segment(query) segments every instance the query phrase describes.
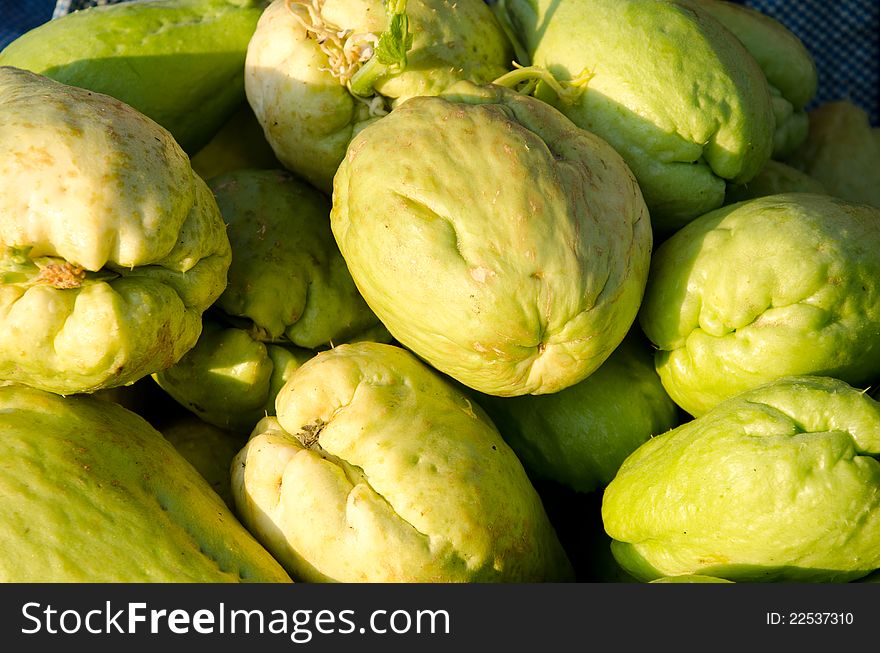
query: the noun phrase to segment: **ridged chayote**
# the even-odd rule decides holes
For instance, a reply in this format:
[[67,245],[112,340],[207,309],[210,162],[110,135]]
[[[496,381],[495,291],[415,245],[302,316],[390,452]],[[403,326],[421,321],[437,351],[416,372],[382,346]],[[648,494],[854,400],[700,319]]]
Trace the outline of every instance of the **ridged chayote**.
[[644,444],[627,459],[604,493],[602,513],[606,531],[616,540],[612,545],[616,559],[634,576],[643,580],[686,574],[708,575],[738,581],[842,582],[865,576],[880,566],[880,405],[864,393],[835,378],[806,376],[783,378],[729,399],[702,416]]
[[13,67],[0,67],[0,334],[0,378],[60,393],[84,392],[129,383],[171,365],[195,344],[201,329],[201,314],[224,290],[231,254],[225,226],[209,188],[192,170],[186,155],[165,129],[116,99],[63,84]]
[[[280,162],[325,192],[330,192],[334,174],[352,137],[364,126],[408,98],[420,95],[435,95],[462,78],[486,84],[507,71],[513,58],[509,41],[483,0],[412,0],[408,2],[375,0],[276,0],[264,11],[248,48],[245,70],[246,95]],[[404,6],[412,41],[404,64],[385,65],[380,62],[380,36],[388,30],[390,22],[386,7],[390,5]],[[351,93],[352,86],[364,85],[364,97]]]
[[461,82],[438,97],[413,98],[360,132],[353,140],[335,178],[331,224],[336,240],[363,297],[396,339],[438,369],[479,392],[507,396],[556,392],[583,379],[600,366],[628,333],[643,294],[652,243],[650,220],[639,187],[624,161],[604,140],[579,128],[548,104],[499,86]]
[[791,192],[801,192],[817,194],[829,194],[823,184],[813,177],[790,165],[774,160],[769,160],[761,171],[749,181],[743,184],[728,184],[725,196],[725,204],[727,205],[755,198]]
[[699,215],[722,205],[726,181],[745,182],[759,171],[772,153],[775,123],[770,91],[764,72],[739,39],[712,17],[688,3],[662,0],[504,0],[499,3],[524,44],[534,64],[550,70],[561,82],[588,78],[583,91],[574,103],[548,98],[574,122],[604,138],[619,151],[636,176],[649,207],[654,228],[666,235]]
[[0,388],[0,469],[0,550],[0,582],[290,582],[289,576],[261,545],[250,535],[209,485],[160,433],[135,414],[115,404],[90,397],[64,397],[31,388],[11,385]]
[[724,207],[698,218],[663,243],[656,252],[639,320],[645,332],[658,348],[655,363],[666,391],[683,408],[696,417],[721,400],[782,376],[810,374],[834,376],[856,385],[875,380],[880,363],[880,209],[823,195],[792,193],[762,197]]
[[808,131],[808,117],[805,108],[817,91],[818,75],[812,56],[798,36],[775,18],[750,7],[722,0],[685,0],[715,18],[740,39],[762,69],[770,86],[775,120],[774,145],[772,155],[776,159],[786,157],[806,139]]
[[267,417],[255,428],[249,442],[232,463],[233,493],[241,519],[297,580],[359,582],[529,582],[572,580],[572,569],[538,496],[517,458],[482,410],[443,378],[401,347],[376,343],[357,343],[322,352],[298,369],[277,396],[277,418]]

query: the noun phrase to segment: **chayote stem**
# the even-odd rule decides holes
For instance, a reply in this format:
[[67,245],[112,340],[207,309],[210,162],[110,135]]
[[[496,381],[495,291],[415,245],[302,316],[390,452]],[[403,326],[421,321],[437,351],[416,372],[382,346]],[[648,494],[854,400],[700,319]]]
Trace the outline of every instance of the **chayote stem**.
[[407,52],[411,49],[413,37],[409,29],[409,21],[406,12],[406,0],[386,0],[385,4],[388,17],[388,27],[380,35],[374,53],[351,77],[348,87],[353,95],[361,97],[368,97],[376,94],[374,86],[379,79],[390,73],[398,73],[405,69],[407,64]]
[[517,92],[536,95],[540,93],[542,84],[547,87],[565,104],[574,104],[586,88],[593,75],[589,71],[585,71],[579,76],[569,81],[560,81],[544,67],[534,65],[524,67],[516,64],[516,68],[493,81],[493,84],[507,87],[515,90],[518,85],[525,84],[526,86]]

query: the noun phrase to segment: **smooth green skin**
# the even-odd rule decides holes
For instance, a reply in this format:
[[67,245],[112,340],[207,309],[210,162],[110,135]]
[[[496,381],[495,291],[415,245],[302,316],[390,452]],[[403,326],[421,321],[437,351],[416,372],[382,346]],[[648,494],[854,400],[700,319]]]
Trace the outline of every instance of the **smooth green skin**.
[[609,483],[625,458],[649,438],[677,426],[679,422],[678,408],[666,393],[654,368],[653,355],[642,337],[633,334],[627,338],[596,371],[578,384],[549,395],[502,398],[485,395],[476,397],[531,475],[558,482],[578,492],[590,492]]
[[772,157],[779,159],[787,156],[806,139],[808,130],[808,118],[804,108],[815,95],[818,84],[818,76],[813,58],[800,39],[784,25],[774,18],[752,8],[721,0],[687,0],[695,7],[703,10],[717,20],[739,38],[762,69],[771,87],[776,125]]
[[248,103],[244,102],[206,145],[191,157],[191,164],[195,172],[204,179],[208,180],[218,175],[244,169],[278,169],[282,167],[265,138],[262,129]]
[[759,172],[772,153],[775,121],[770,92],[764,73],[739,40],[716,20],[679,2],[651,0],[504,0],[504,8],[535,64],[546,68],[561,80],[572,80],[588,70],[592,75],[584,92],[572,104],[549,98],[570,120],[608,141],[621,154],[635,174],[651,212],[651,221],[657,233],[669,234],[692,219],[722,204],[726,181],[745,182]]
[[462,82],[440,97],[413,98],[355,137],[335,179],[331,227],[361,295],[396,339],[439,370],[479,392],[502,396],[552,393],[576,383],[597,369],[625,337],[642,297],[652,245],[651,224],[638,185],[621,158],[601,139],[580,129],[547,104],[501,87]]
[[787,163],[819,180],[831,194],[853,202],[862,202],[880,208],[880,129],[871,127],[866,111],[848,100],[825,103],[809,112],[809,134],[806,141],[787,159]]
[[482,410],[457,389],[403,348],[377,343],[357,343],[322,352],[302,366],[281,390],[276,401],[277,418],[266,417],[254,430],[249,442],[232,463],[233,495],[243,521],[296,579],[317,582],[533,582],[573,580],[573,571],[540,500],[518,460]]
[[770,159],[760,173],[748,182],[740,185],[728,185],[725,197],[725,206],[750,199],[790,192],[801,192],[817,194],[828,194],[823,184],[816,179],[786,163]]
[[635,577],[644,580],[684,574],[708,575],[735,581],[843,582],[864,576],[880,566],[880,404],[838,379],[808,376],[783,378],[725,401],[710,412],[644,444],[627,459],[603,495],[602,517],[618,562]]
[[168,129],[187,153],[193,154],[206,144],[245,99],[243,69],[248,44],[266,2],[251,0],[153,0],[149,2],[129,2],[80,10],[47,22],[19,37],[0,52],[0,64],[24,68],[62,82],[112,96],[132,106]]
[[222,217],[207,185],[192,171],[187,157],[166,130],[126,105],[110,97],[68,86],[23,70],[0,67],[0,263],[7,265],[9,248],[31,247],[30,259],[47,256],[99,273],[74,289],[35,282],[35,275],[0,274],[0,378],[64,394],[83,392],[130,383],[176,362],[198,340],[202,312],[218,298],[225,286],[231,251]]
[[185,354],[177,364],[152,376],[159,385],[179,403],[208,424],[247,435],[265,415],[274,415],[275,397],[294,371],[315,353],[311,351],[288,346],[266,343],[256,340],[251,332],[241,329],[228,327],[213,319],[205,318],[202,334],[194,347]]
[[808,374],[833,376],[859,386],[875,379],[880,362],[880,210],[824,195],[792,193],[753,199],[716,210],[690,223],[660,246],[653,257],[651,274],[639,318],[644,332],[658,348],[655,364],[667,393],[687,412],[697,417],[724,399],[782,376]]
[[[334,175],[350,141],[363,127],[374,121],[364,103],[357,99],[327,71],[327,57],[286,9],[284,0],[275,0],[262,15],[248,48],[245,69],[245,86],[248,100],[278,158],[285,166],[325,192],[330,192]],[[438,94],[461,78],[484,84],[504,74],[510,67],[513,56],[510,43],[483,0],[410,0],[406,5],[413,41],[405,71],[385,75],[375,86],[377,93],[386,98],[393,107],[414,96]],[[386,27],[386,14],[382,0],[324,0],[322,15],[334,25],[360,33],[381,33]]]
[[63,397],[33,389],[11,385],[0,388],[0,497],[0,548],[0,581],[21,583],[42,582],[291,582],[288,575],[245,529],[197,471],[153,428],[137,415],[117,405],[90,397]]
[[253,322],[254,336],[267,341],[282,341],[310,349],[350,340],[361,333],[377,326],[379,322],[359,293],[335,242],[329,225],[330,199],[284,170],[241,170],[212,178],[209,183],[225,221],[233,252],[227,287],[215,305],[228,315],[246,318]]
[[194,416],[186,416],[170,422],[162,428],[161,433],[174,447],[202,476],[230,509],[235,509],[231,489],[230,465],[233,459],[245,444],[247,436],[225,430],[205,422]]

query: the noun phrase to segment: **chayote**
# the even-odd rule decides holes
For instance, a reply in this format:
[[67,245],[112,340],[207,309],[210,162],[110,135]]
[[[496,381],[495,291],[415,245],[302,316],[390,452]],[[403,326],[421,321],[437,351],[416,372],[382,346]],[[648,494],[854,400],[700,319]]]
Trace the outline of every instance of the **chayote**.
[[685,574],[701,574],[736,581],[843,582],[865,576],[880,566],[880,405],[864,393],[835,378],[803,376],[782,378],[729,399],[705,414],[643,444],[625,462],[603,495],[602,517],[618,562],[637,579],[646,580]]
[[[264,12],[247,49],[245,80],[246,95],[279,160],[288,168],[325,192],[331,191],[333,177],[352,137],[364,126],[412,96],[436,95],[462,78],[484,84],[507,72],[513,58],[510,43],[487,6],[479,0],[274,0]],[[408,49],[404,34],[410,34],[411,42]],[[403,15],[408,19],[401,29],[400,22]]]
[[214,177],[208,182],[227,225],[233,254],[226,287],[215,306],[229,316],[244,318],[258,340],[288,342],[298,347],[311,349],[351,340],[361,334],[379,326],[379,322],[357,290],[331,231],[329,219],[331,204],[329,199],[285,170],[241,170]]
[[201,331],[201,313],[219,297],[225,286],[231,255],[225,224],[208,186],[192,171],[188,158],[166,130],[120,101],[9,66],[0,68],[0,323],[0,378],[64,394],[84,392],[130,383],[173,364],[194,345]]
[[279,344],[265,343],[255,339],[250,331],[227,326],[217,319],[205,318],[202,334],[196,344],[174,365],[153,375],[157,384],[180,404],[207,423],[223,429],[248,434],[262,417],[274,414],[275,397],[294,370],[314,355],[313,351]]
[[160,432],[174,447],[201,475],[230,508],[234,510],[234,501],[232,497],[230,467],[233,459],[245,444],[246,436],[223,429],[203,421],[192,414],[167,421],[161,428]]
[[740,39],[764,72],[771,90],[775,122],[774,144],[772,156],[777,159],[786,157],[806,139],[808,131],[808,117],[805,108],[817,93],[818,77],[813,57],[798,36],[775,18],[750,7],[722,0],[687,0],[696,8],[704,11],[716,19]]
[[117,405],[91,397],[65,397],[22,386],[0,386],[0,457],[2,468],[0,475],[0,582],[30,583],[37,582],[290,582],[290,578],[268,552],[254,540],[210,486],[162,435],[137,415]]
[[805,142],[786,159],[786,163],[810,175],[823,183],[829,193],[852,202],[862,202],[880,208],[880,127],[873,127],[865,110],[847,99],[820,104],[809,112],[809,133]]
[[395,338],[439,370],[481,393],[505,396],[552,393],[579,382],[600,366],[627,334],[640,303],[648,270],[652,238],[649,216],[636,181],[619,155],[603,140],[579,128],[546,103],[499,86],[461,82],[440,96],[413,98],[361,131],[353,140],[335,178],[331,224],[340,250],[363,297]]
[[824,195],[789,193],[744,201],[706,214],[677,232],[656,250],[640,316],[641,328],[658,348],[655,364],[664,386],[672,398],[691,415],[698,416],[723,399],[782,376],[810,374],[836,377],[855,385],[875,380],[880,364],[880,209]]
[[206,145],[191,157],[191,163],[194,171],[206,180],[224,173],[247,169],[278,169],[282,167],[265,138],[262,130],[248,103],[244,102]]
[[537,494],[520,463],[482,410],[462,393],[407,351],[391,345],[363,342],[322,352],[298,369],[279,394],[276,402],[277,418],[267,417],[258,425],[232,465],[233,493],[240,518],[296,579],[317,582],[528,582],[572,580],[572,568]]
[[26,69],[64,83],[115,97],[138,110],[168,129],[184,150],[191,155],[205,145],[245,99],[243,68],[249,42],[266,2],[262,0],[150,0],[89,7],[48,21],[19,37],[0,52],[0,64]]
[[609,483],[625,458],[647,439],[679,424],[678,408],[665,391],[654,368],[652,353],[639,334],[630,334],[596,371],[579,383],[558,392],[541,396],[499,397],[484,395],[476,397],[530,474],[535,477],[556,481],[578,492],[590,492]]
[[562,82],[578,82],[584,90],[576,99],[546,97],[572,121],[606,140],[621,154],[635,175],[650,209],[653,228],[665,236],[694,218],[722,205],[726,182],[743,183],[758,173],[772,153],[775,122],[770,90],[764,72],[739,39],[710,15],[693,7],[692,3],[666,0],[500,0],[499,8],[521,39],[533,64],[548,70]]

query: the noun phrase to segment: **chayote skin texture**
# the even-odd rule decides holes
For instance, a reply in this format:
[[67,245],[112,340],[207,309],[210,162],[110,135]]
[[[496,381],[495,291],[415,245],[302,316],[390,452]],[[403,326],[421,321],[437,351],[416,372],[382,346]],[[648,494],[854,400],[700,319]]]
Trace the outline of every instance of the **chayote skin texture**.
[[596,371],[579,383],[553,394],[537,396],[501,397],[483,395],[476,397],[532,476],[561,483],[578,492],[590,492],[609,483],[625,458],[650,437],[667,431],[679,423],[678,408],[665,391],[654,368],[652,352],[640,334],[630,334]]
[[865,576],[880,566],[880,405],[864,393],[835,378],[806,376],[782,378],[727,400],[704,415],[642,445],[625,462],[604,493],[602,515],[617,560],[636,578],[647,580],[684,574],[701,574],[737,581],[844,582]]
[[130,2],[86,8],[46,22],[13,41],[0,54],[0,64],[26,69],[64,83],[115,97],[138,110],[169,130],[184,150],[191,155],[205,145],[246,98],[242,71],[249,42],[266,2],[259,0],[151,0],[147,2]]
[[635,174],[651,212],[651,221],[657,233],[669,234],[697,216],[722,205],[726,181],[744,182],[757,174],[772,153],[775,122],[770,91],[763,71],[738,39],[711,16],[683,2],[631,0],[503,0],[504,10],[536,65],[546,68],[564,82],[591,73],[587,86],[576,102],[554,101],[555,105],[578,125],[607,140],[621,154]]
[[[248,47],[245,69],[245,86],[248,100],[278,158],[285,166],[325,192],[330,192],[334,175],[352,137],[379,115],[352,94],[343,82],[331,73],[328,57],[317,41],[294,16],[284,0],[274,0],[263,13]],[[376,92],[392,108],[413,96],[436,95],[461,79],[487,84],[509,70],[513,56],[510,43],[489,9],[482,0],[410,0],[405,7],[413,40],[406,66],[401,72],[390,72],[379,78],[374,86]],[[357,34],[379,34],[386,28],[387,18],[382,0],[318,0],[322,18],[328,25]],[[304,7],[296,9],[305,15]]]
[[818,76],[813,57],[799,38],[784,25],[774,18],[747,6],[721,0],[686,0],[696,8],[704,11],[717,20],[739,38],[764,72],[771,89],[776,126],[772,156],[777,159],[786,157],[806,139],[808,131],[808,118],[805,107],[815,95],[818,84]]
[[209,424],[247,435],[265,415],[274,415],[275,397],[293,372],[303,363],[314,355],[312,351],[278,344],[266,343],[255,339],[250,331],[226,326],[216,319],[206,318],[201,336],[193,348],[186,353],[177,364],[153,375],[156,383],[180,404]]
[[0,470],[0,549],[0,581],[21,583],[44,582],[290,582],[289,576],[253,538],[195,469],[154,429],[139,416],[115,404],[90,397],[64,397],[21,386],[0,386]]
[[689,414],[698,416],[723,399],[782,376],[807,374],[836,377],[858,386],[875,380],[880,362],[880,209],[823,195],[791,193],[753,199],[716,210],[692,222],[661,245],[652,260],[652,270],[639,318],[644,331],[658,348],[655,364],[666,391]]
[[254,336],[260,340],[289,342],[298,347],[315,348],[347,341],[377,326],[379,322],[357,290],[331,231],[329,221],[331,200],[284,170],[241,170],[211,178],[209,183],[226,223],[233,253],[227,286],[215,305],[228,315],[246,318],[252,322]]
[[250,440],[232,463],[233,493],[241,519],[296,579],[317,582],[532,582],[573,580],[573,571],[537,494],[512,450],[507,446],[482,409],[405,349],[378,343],[357,343],[322,352],[303,365],[277,395],[277,418],[267,417],[255,428]]
[[501,87],[462,82],[440,97],[414,98],[357,134],[335,179],[331,224],[336,240],[363,297],[395,338],[439,370],[481,393],[503,396],[552,393],[579,382],[600,366],[627,334],[642,298],[653,240],[648,213],[635,179],[620,157],[605,141],[580,129],[547,104]]
[[64,84],[18,69],[5,67],[0,70],[0,378],[63,394],[85,392],[129,383],[173,364],[195,343],[201,330],[201,313],[217,299],[225,287],[231,252],[225,226],[210,190],[192,170],[187,157],[166,130],[118,100]]

